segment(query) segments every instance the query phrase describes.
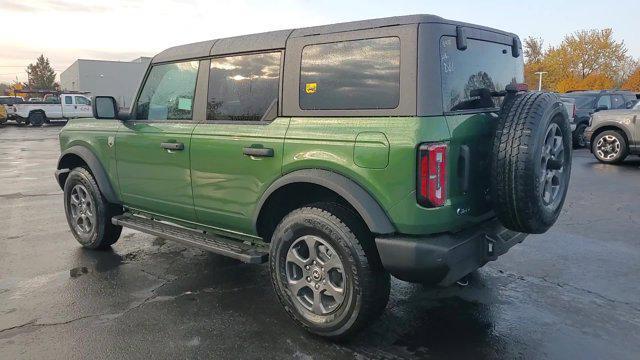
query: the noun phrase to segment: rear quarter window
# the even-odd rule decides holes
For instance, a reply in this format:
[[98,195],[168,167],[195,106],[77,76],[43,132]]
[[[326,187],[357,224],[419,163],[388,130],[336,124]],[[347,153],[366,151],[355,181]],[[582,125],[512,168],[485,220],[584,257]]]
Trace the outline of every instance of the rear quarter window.
[[345,110],[368,109],[393,109],[398,107],[400,95],[400,40],[397,36],[371,39],[354,40],[322,44],[306,45],[302,51],[301,68],[299,90],[299,104],[301,109],[308,110]]
[[502,97],[491,97],[490,92],[502,91],[511,83],[524,83],[524,67],[522,56],[515,59],[512,55],[511,46],[491,42],[472,39],[467,39],[467,50],[458,50],[456,44],[456,38],[452,36],[443,36],[440,41],[440,52],[442,83],[443,107],[446,112],[497,108],[501,105]]

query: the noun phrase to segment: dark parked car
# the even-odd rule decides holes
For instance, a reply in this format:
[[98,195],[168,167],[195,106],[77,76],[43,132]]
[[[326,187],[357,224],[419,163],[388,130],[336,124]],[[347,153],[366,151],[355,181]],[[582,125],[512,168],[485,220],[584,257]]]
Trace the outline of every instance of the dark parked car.
[[603,90],[601,91],[575,91],[560,95],[565,99],[571,99],[575,100],[576,109],[575,120],[575,129],[573,132],[573,142],[575,147],[583,147],[587,146],[587,140],[583,134],[588,125],[589,119],[592,114],[599,111],[605,110],[628,109],[634,106],[637,101],[637,97],[635,93],[630,91],[616,90]]
[[624,109],[604,111],[592,115],[589,123],[589,127],[585,130],[585,137],[590,144],[590,148],[595,157],[600,161],[604,163],[617,163],[621,162],[630,154],[635,154],[640,155],[640,126],[639,122],[640,112],[640,103],[636,103],[634,107],[630,109]]

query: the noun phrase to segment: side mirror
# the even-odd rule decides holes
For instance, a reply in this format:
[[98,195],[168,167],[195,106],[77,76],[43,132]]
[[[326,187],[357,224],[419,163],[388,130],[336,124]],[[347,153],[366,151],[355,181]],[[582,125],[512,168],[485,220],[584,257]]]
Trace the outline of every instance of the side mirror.
[[609,107],[605,105],[599,105],[595,110],[595,112],[603,111],[608,110],[609,110]]
[[116,101],[114,97],[110,96],[95,96],[92,101],[93,105],[92,107],[93,111],[93,117],[97,119],[116,119],[118,112],[118,106]]
[[630,109],[634,107],[637,102],[638,101],[629,101],[625,104],[625,108],[628,109]]

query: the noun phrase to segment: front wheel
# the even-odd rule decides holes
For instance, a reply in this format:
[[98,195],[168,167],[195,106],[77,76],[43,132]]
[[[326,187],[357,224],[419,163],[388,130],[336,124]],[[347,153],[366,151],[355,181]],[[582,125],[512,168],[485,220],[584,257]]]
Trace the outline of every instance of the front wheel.
[[121,211],[118,207],[107,202],[101,193],[93,176],[87,169],[79,167],[72,170],[65,181],[64,190],[64,201],[66,217],[71,231],[76,239],[83,247],[93,249],[104,249],[109,247],[117,241],[121,233],[122,227],[111,224],[111,219],[114,215],[118,215]]
[[324,203],[295,210],[286,216],[277,227],[272,238],[270,258],[271,279],[279,300],[289,315],[299,324],[311,332],[325,337],[337,339],[345,338],[355,333],[373,319],[380,315],[386,306],[389,297],[390,275],[380,266],[371,236],[356,216],[350,211],[338,205]]
[[587,125],[583,123],[579,124],[578,124],[575,130],[572,135],[573,141],[573,147],[576,148],[582,148],[586,147],[586,139],[584,134],[587,127]]
[[613,164],[621,162],[627,157],[628,153],[627,143],[624,137],[620,132],[613,130],[607,130],[597,135],[592,144],[592,151],[596,158],[602,163]]

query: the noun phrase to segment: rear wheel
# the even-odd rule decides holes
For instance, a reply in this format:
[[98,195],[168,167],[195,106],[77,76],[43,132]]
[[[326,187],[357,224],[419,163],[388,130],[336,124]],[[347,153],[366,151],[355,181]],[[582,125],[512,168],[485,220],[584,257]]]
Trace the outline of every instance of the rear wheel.
[[36,111],[29,114],[28,120],[31,125],[35,127],[39,127],[42,126],[46,119],[45,114],[39,111]]
[[111,224],[112,217],[121,213],[121,208],[108,202],[102,195],[93,176],[87,169],[79,167],[72,170],[65,181],[64,190],[64,200],[66,217],[71,231],[78,242],[84,247],[92,249],[104,249],[109,247],[117,241],[121,233],[122,227]]
[[382,313],[388,301],[390,281],[390,276],[380,265],[370,234],[355,215],[347,209],[335,204],[324,203],[295,210],[286,216],[277,227],[272,238],[270,258],[271,278],[278,298],[289,315],[299,324],[311,332],[326,337],[337,339],[350,336]]
[[594,140],[592,146],[592,151],[596,158],[602,163],[613,164],[622,162],[628,155],[628,150],[627,143],[624,137],[620,132],[613,130],[607,130],[597,135]]

